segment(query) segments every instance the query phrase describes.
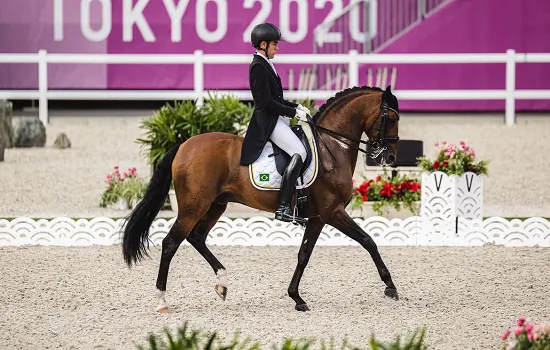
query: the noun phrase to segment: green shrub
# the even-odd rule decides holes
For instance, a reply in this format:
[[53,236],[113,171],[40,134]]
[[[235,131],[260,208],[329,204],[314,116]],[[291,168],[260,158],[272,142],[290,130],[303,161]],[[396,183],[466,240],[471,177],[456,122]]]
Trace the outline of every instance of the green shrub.
[[424,343],[425,328],[414,332],[411,338],[407,341],[405,341],[402,345],[401,341],[401,337],[398,336],[393,342],[387,344],[383,344],[379,342],[372,336],[370,340],[369,344],[372,350],[423,350],[428,348]]
[[172,104],[168,103],[155,112],[151,117],[143,120],[139,127],[145,130],[144,136],[136,140],[141,144],[149,165],[156,165],[170,148],[179,144],[196,135],[214,131],[223,132],[239,135],[243,134],[252,115],[253,107],[243,103],[236,97],[229,95],[220,96],[209,93],[202,108],[197,108],[195,101],[176,101]]
[[[197,329],[189,329],[187,321],[183,327],[178,328],[176,337],[167,329],[165,329],[166,340],[162,339],[154,334],[150,334],[149,338],[148,347],[137,346],[141,350],[185,350],[189,349],[194,350],[222,350],[244,349],[257,350],[262,349],[258,342],[253,342],[248,338],[240,339],[240,333],[236,332],[231,342],[225,343],[220,340],[216,332],[210,333],[203,332]],[[384,344],[376,340],[374,336],[370,337],[369,345],[372,350],[423,350],[428,348],[424,343],[424,329],[415,332],[411,338],[401,345],[401,338],[397,337],[392,343]],[[309,350],[317,341],[313,338],[296,340],[291,338],[285,338],[280,345],[271,344],[270,348],[274,350]],[[324,350],[347,349],[359,350],[362,347],[351,346],[345,339],[338,348],[332,339],[328,344],[322,339],[320,343],[320,348]]]

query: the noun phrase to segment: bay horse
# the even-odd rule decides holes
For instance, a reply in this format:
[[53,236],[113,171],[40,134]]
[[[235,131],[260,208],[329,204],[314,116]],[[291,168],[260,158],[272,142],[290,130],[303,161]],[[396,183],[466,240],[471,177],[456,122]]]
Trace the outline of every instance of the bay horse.
[[[227,202],[237,202],[252,208],[274,213],[277,209],[278,191],[261,191],[252,186],[248,167],[239,165],[243,138],[229,133],[213,132],[194,136],[169,150],[154,171],[143,198],[124,221],[122,244],[123,258],[130,268],[148,254],[148,235],[150,226],[163,205],[173,178],[178,206],[177,218],[162,243],[162,249],[155,293],[159,303],[156,311],[163,313],[169,312],[165,297],[169,265],[179,246],[186,239],[209,263],[217,277],[216,292],[224,301],[227,293],[226,270],[206,245],[207,236],[226,209]],[[309,307],[299,294],[299,283],[324,225],[330,225],[357,242],[369,252],[385,286],[384,295],[398,301],[397,289],[373,239],[349,216],[345,209],[353,194],[353,176],[359,152],[362,142],[368,146],[368,156],[374,159],[376,163],[392,165],[396,159],[397,151],[399,114],[397,98],[392,94],[390,85],[384,90],[379,88],[362,86],[345,89],[326,101],[308,122],[312,127],[316,138],[319,157],[319,172],[314,182],[306,189],[308,218],[299,252],[297,265],[288,288],[288,295],[295,301],[295,310],[308,311]],[[360,140],[363,132],[367,135],[368,141]]]

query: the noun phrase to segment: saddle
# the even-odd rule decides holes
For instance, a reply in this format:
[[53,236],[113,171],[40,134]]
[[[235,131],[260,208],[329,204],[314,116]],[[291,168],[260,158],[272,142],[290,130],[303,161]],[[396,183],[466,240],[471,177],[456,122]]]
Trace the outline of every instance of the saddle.
[[[255,162],[249,165],[249,173],[251,182],[256,189],[276,191],[280,190],[282,177],[291,157],[276,145],[269,140],[264,147],[260,156]],[[307,196],[305,193],[305,189],[310,186],[315,180],[317,176],[319,167],[319,159],[316,139],[310,125],[306,123],[299,122],[299,124],[291,127],[292,131],[296,134],[306,149],[306,157],[299,175],[296,186],[296,192],[294,196],[293,206],[298,210],[298,215],[302,217],[307,217]],[[313,120],[308,116],[308,122]]]

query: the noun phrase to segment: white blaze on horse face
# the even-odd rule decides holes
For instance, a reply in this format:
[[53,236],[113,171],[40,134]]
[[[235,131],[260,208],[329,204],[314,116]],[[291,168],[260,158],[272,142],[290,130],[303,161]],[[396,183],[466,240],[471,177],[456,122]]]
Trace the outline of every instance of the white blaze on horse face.
[[219,285],[227,288],[228,287],[228,283],[227,272],[225,269],[219,269],[217,273],[217,281],[218,279],[217,285]]

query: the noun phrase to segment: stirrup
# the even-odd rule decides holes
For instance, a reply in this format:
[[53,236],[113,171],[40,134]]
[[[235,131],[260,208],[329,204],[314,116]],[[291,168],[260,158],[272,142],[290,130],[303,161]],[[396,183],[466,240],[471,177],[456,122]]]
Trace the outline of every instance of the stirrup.
[[287,211],[291,210],[290,206],[286,206],[283,208],[284,207],[279,207],[275,213],[275,219],[285,222],[290,222],[294,224],[295,225],[301,225],[305,226],[307,222],[307,218],[303,218],[299,216],[298,217],[298,212],[296,206],[290,215]]

